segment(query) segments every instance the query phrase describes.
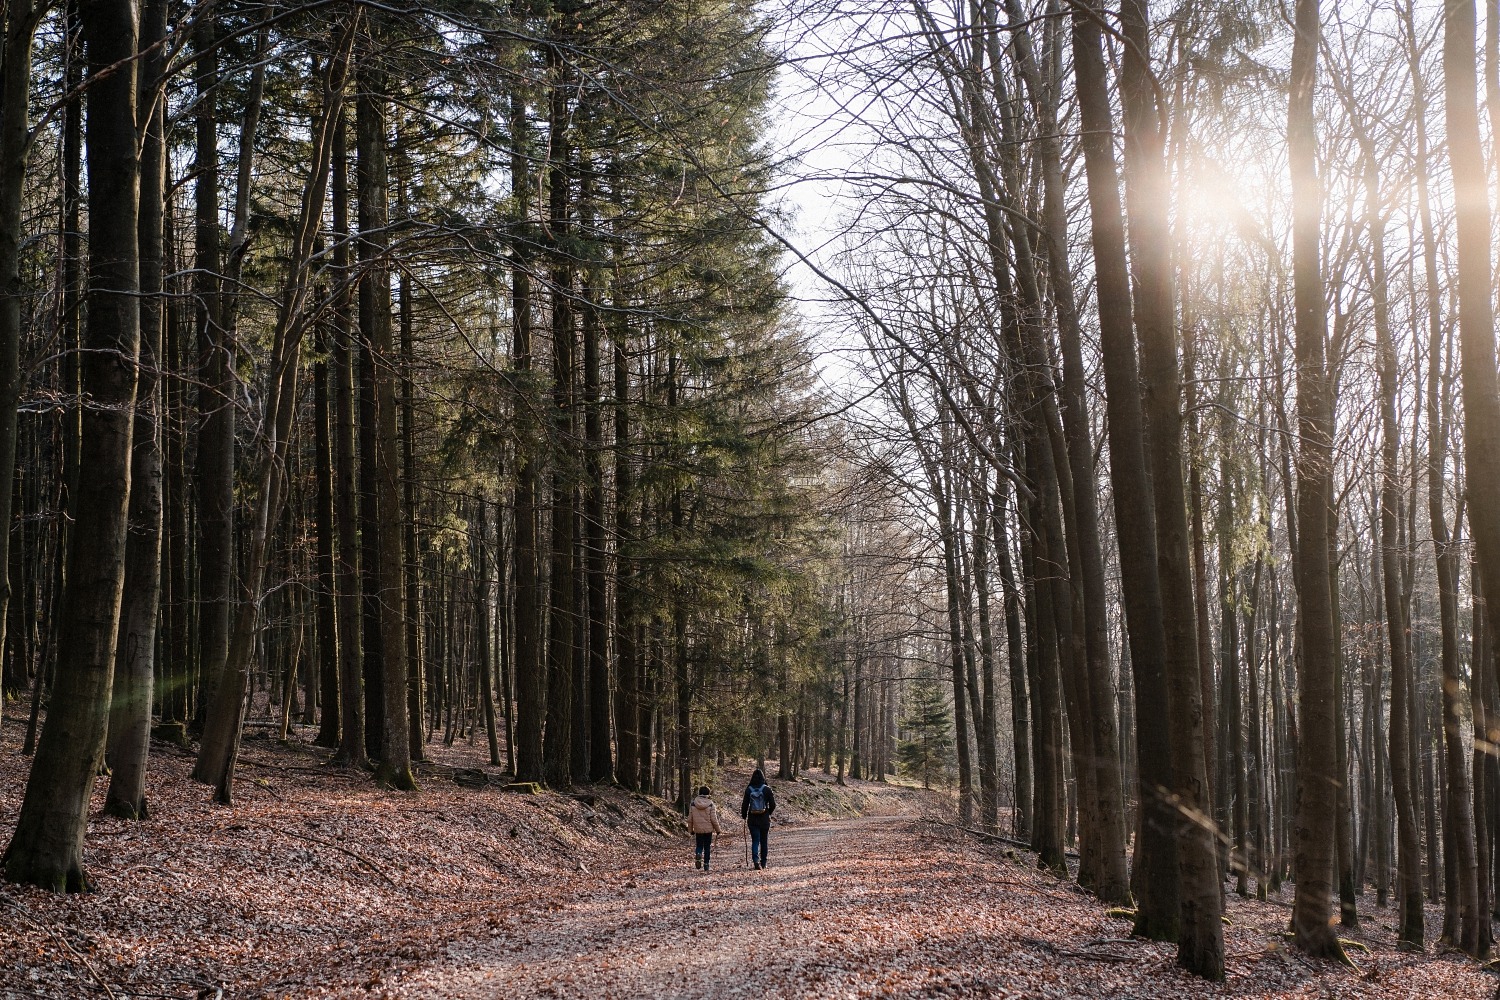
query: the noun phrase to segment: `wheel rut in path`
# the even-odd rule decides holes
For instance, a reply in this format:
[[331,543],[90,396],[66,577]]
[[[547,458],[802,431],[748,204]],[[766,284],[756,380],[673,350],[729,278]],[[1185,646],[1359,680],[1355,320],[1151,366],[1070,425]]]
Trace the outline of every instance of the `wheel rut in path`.
[[860,911],[888,907],[921,887],[900,884],[901,866],[893,855],[915,837],[910,817],[869,817],[772,827],[767,869],[757,872],[747,864],[743,826],[719,838],[708,873],[694,869],[689,840],[671,852],[653,852],[641,867],[598,873],[571,898],[557,900],[553,911],[518,915],[513,932],[485,941],[454,941],[443,959],[408,976],[398,990],[402,997],[573,997],[606,998],[795,997],[814,995],[827,974],[817,956],[827,949],[829,928]]

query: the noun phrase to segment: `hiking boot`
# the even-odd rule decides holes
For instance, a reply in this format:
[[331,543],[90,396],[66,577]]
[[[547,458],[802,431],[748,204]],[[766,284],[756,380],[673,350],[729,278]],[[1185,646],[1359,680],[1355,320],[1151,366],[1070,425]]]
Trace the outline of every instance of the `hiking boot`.
[[700,869],[704,867],[702,860],[700,856],[695,856],[694,862],[695,864],[695,869]]
[[759,861],[754,862],[754,869],[759,870],[763,867]]

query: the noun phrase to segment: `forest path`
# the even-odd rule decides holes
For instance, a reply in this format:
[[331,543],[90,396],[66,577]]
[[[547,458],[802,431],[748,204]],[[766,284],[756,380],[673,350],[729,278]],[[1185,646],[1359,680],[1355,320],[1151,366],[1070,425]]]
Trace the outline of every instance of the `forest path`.
[[1386,1000],[1444,997],[1491,1000],[1496,986],[1476,965],[1450,955],[1409,956],[1396,951],[1389,910],[1369,912],[1364,930],[1352,934],[1371,948],[1354,970],[1306,959],[1281,944],[1288,902],[1258,903],[1231,898],[1227,982],[1208,984],[1177,968],[1174,946],[1129,938],[1129,925],[1075,887],[1037,871],[1029,854],[982,846],[949,828],[909,817],[865,817],[774,827],[767,871],[748,870],[742,841],[724,836],[710,873],[694,870],[689,839],[646,851],[632,867],[568,877],[531,905],[511,910],[499,895],[491,903],[505,921],[486,938],[461,937],[385,980],[383,996],[405,999],[574,998],[585,1000],[718,1000],[722,998],[900,998],[969,997],[1031,1000],[1230,997],[1263,1000]]
[[688,839],[615,875],[596,873],[603,880],[549,912],[522,917],[517,935],[454,943],[440,965],[421,970],[402,983],[402,996],[656,998],[818,995],[830,977],[849,981],[823,959],[840,944],[837,929],[866,921],[880,923],[923,893],[897,854],[913,847],[913,820],[908,817],[865,817],[772,827],[767,869],[757,872],[747,864],[743,826],[728,829],[719,839],[709,873],[694,869]]

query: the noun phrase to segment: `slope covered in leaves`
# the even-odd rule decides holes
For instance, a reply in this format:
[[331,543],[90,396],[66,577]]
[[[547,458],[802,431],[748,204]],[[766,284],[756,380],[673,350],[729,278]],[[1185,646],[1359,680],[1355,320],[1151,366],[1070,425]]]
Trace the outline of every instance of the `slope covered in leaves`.
[[[235,807],[213,806],[209,789],[189,780],[192,758],[155,744],[148,790],[153,818],[137,824],[101,816],[104,782],[98,782],[84,856],[96,893],[63,897],[0,881],[0,997],[163,996],[287,997],[379,995],[392,971],[431,958],[453,937],[487,937],[515,907],[570,892],[573,881],[613,866],[615,858],[680,830],[680,820],[660,802],[614,790],[575,796],[518,794],[462,787],[451,780],[452,764],[470,768],[483,758],[478,747],[433,745],[430,755],[449,765],[424,768],[420,794],[379,790],[366,773],[323,768],[323,752],[252,738],[246,740]],[[0,836],[9,840],[30,760],[19,753],[22,720],[7,719],[0,740]]]

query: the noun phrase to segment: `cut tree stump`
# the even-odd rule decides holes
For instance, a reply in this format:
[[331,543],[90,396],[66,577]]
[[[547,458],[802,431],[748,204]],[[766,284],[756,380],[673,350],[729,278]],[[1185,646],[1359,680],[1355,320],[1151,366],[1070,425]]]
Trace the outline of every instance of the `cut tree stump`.
[[536,782],[513,782],[503,786],[502,791],[524,794],[540,794],[542,790],[541,786]]

